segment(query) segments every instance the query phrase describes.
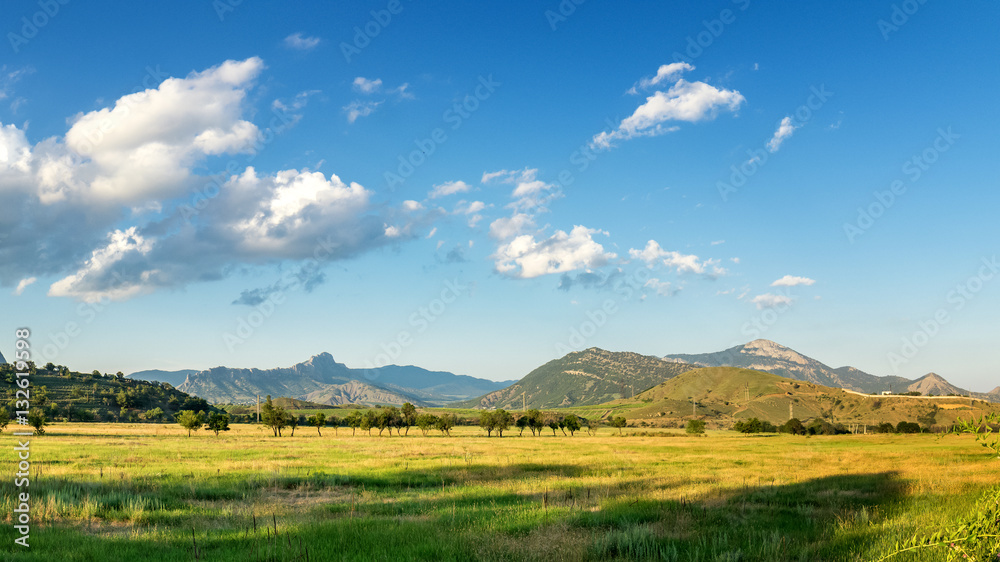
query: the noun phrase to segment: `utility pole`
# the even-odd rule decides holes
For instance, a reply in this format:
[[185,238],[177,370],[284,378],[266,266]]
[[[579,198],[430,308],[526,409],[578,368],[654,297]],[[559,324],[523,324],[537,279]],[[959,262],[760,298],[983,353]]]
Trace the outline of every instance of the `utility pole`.
[[790,420],[794,417],[793,412],[793,402],[790,402],[789,405],[789,420]]
[[697,413],[696,415],[697,402],[695,401],[693,401],[693,417],[696,417]]

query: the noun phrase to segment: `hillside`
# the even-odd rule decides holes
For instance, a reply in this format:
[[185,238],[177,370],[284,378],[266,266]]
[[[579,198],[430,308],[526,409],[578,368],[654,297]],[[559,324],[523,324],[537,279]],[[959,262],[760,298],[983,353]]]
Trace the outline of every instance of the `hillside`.
[[1,351],[0,354],[0,365],[2,365],[6,363],[6,360],[3,355]]
[[914,391],[919,392],[924,395],[946,396],[951,395],[969,395],[969,391],[956,387],[940,376],[935,373],[928,373],[928,374],[916,380],[905,388],[908,391]]
[[596,348],[590,348],[580,352],[574,352],[536,368],[515,384],[476,399],[455,405],[459,407],[520,409],[525,405],[529,408],[548,408],[597,404],[638,393],[694,367],[682,364],[666,362],[658,358],[629,352],[611,352]]
[[133,373],[126,375],[127,378],[156,382],[164,382],[170,384],[175,387],[179,387],[186,380],[187,376],[197,372],[196,370],[183,370],[173,371],[151,370],[146,370]]
[[873,425],[884,422],[917,421],[923,425],[948,425],[960,416],[980,415],[985,412],[1000,411],[1000,405],[958,397],[953,398],[896,396],[870,396],[757,371],[730,367],[710,367],[687,371],[630,399],[613,401],[579,412],[584,415],[623,415],[634,420],[645,420],[656,425],[672,425],[682,423],[693,416],[710,421],[715,426],[728,427],[736,420],[754,417],[779,425],[793,416],[804,421],[819,418],[836,423]]
[[839,387],[867,393],[875,393],[892,388],[898,390],[904,388],[913,382],[905,378],[892,376],[879,377],[851,367],[842,367],[834,369],[816,360],[769,340],[760,339],[715,353],[667,355],[663,358],[668,361],[675,361],[705,367],[727,366],[762,371],[790,378],[833,387]]
[[[151,382],[101,374],[72,372],[64,367],[58,367],[51,370],[39,368],[31,378],[32,389],[31,398],[32,407],[42,408],[49,420],[91,421],[170,421],[178,411],[188,409],[210,411],[214,409],[204,400],[182,392],[165,383]],[[10,402],[14,399],[16,388],[14,371],[12,365],[0,366],[0,391],[4,392],[2,405],[13,411]],[[161,410],[162,418],[149,413]]]
[[254,403],[257,395],[283,396],[332,405],[352,403],[371,404],[399,404],[410,402],[416,405],[439,405],[483,394],[506,386],[509,382],[497,382],[444,372],[432,371],[413,366],[390,366],[372,369],[352,369],[337,361],[327,352],[288,368],[266,369],[243,369],[220,367],[189,374],[180,389],[215,403]]

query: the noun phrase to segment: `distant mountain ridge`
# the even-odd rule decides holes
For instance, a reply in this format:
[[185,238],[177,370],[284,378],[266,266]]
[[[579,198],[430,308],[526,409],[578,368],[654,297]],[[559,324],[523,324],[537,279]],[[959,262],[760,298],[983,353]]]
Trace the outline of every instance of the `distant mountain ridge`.
[[353,369],[336,361],[330,353],[321,353],[306,361],[287,368],[267,369],[246,369],[221,367],[190,373],[177,388],[216,403],[245,403],[255,401],[258,395],[284,396],[325,404],[359,403],[364,404],[399,404],[410,402],[416,405],[440,405],[489,392],[508,385],[511,381],[498,382],[445,372],[431,371],[413,366],[392,366],[370,369]]
[[140,371],[126,375],[126,378],[150,381],[155,382],[165,382],[176,388],[182,384],[186,379],[188,375],[199,371],[189,369],[187,370],[170,371],[156,370],[152,370]]
[[6,362],[6,361],[1,351],[0,354],[0,364],[5,364]]
[[833,368],[770,340],[760,339],[718,352],[701,354],[677,354],[664,356],[664,360],[706,367],[735,367],[760,371],[798,380],[870,394],[886,391],[901,392],[918,392],[943,396],[955,394],[1000,402],[1000,387],[989,393],[972,392],[953,385],[936,373],[930,373],[916,380],[912,380],[897,376],[876,376],[849,366]]

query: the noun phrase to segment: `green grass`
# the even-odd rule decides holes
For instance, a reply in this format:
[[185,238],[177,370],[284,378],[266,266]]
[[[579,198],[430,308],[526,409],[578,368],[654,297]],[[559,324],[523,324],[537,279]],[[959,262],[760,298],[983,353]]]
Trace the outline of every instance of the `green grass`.
[[[0,506],[5,522],[0,528],[0,556],[5,560],[196,560],[295,560],[356,560],[875,560],[918,531],[928,531],[958,520],[996,480],[998,465],[967,437],[868,435],[805,438],[781,435],[754,437],[710,430],[705,438],[688,436],[677,430],[648,430],[647,435],[624,435],[605,428],[597,435],[486,438],[478,428],[458,427],[451,438],[412,430],[409,437],[379,437],[328,430],[319,438],[314,428],[300,428],[294,437],[275,438],[257,425],[240,425],[218,437],[202,431],[189,438],[177,425],[57,424],[31,442],[33,524],[29,551],[13,545],[11,484],[4,485]],[[13,437],[4,433],[0,472],[13,475]],[[940,560],[941,551],[923,551],[894,560]]]

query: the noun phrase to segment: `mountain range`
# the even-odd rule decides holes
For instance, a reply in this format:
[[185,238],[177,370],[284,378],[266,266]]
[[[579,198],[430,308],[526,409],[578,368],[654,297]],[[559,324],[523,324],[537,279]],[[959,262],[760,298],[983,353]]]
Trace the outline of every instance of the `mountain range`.
[[899,421],[915,421],[924,426],[948,426],[960,417],[969,418],[1000,410],[1000,405],[961,397],[934,397],[864,395],[846,390],[736,367],[704,367],[686,371],[629,399],[621,399],[594,407],[585,407],[576,411],[585,417],[604,417],[623,415],[629,419],[656,425],[675,427],[692,418],[704,419],[713,427],[729,428],[736,420],[756,418],[778,425],[793,417],[806,421],[818,418],[847,425],[870,426],[886,422],[896,425]]
[[515,381],[491,381],[447,372],[431,371],[419,367],[394,365],[371,369],[353,369],[335,361],[330,353],[322,353],[289,368],[265,369],[247,369],[219,367],[201,371],[144,371],[133,373],[128,377],[174,383],[183,374],[184,380],[175,386],[180,390],[215,403],[249,403],[266,395],[290,397],[317,403],[334,405],[350,403],[365,404],[401,404],[407,401],[420,406],[437,406],[490,392],[509,385]]
[[768,373],[790,379],[867,394],[917,392],[926,395],[961,395],[1000,403],[1000,386],[987,393],[971,392],[953,385],[934,372],[914,380],[893,376],[879,377],[849,366],[834,368],[769,340],[759,339],[715,353],[666,355],[661,357],[591,348],[571,353],[543,364],[516,381],[492,381],[409,366],[392,365],[375,369],[350,369],[326,352],[288,368],[268,369],[241,369],[222,367],[201,371],[142,371],[128,376],[171,383],[180,390],[216,403],[251,403],[260,395],[284,396],[322,404],[398,404],[409,402],[419,406],[450,406],[470,408],[501,408],[514,410],[589,406],[630,398],[688,371],[704,367],[730,367]]

